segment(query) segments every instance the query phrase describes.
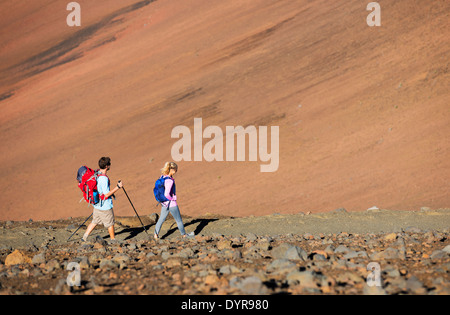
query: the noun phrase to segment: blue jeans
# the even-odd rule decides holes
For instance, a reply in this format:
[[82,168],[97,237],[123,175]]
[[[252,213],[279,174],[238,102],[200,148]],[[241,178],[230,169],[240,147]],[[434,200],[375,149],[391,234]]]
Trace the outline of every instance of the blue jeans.
[[161,209],[161,214],[155,228],[155,234],[159,235],[160,230],[162,225],[166,219],[170,211],[176,222],[181,235],[185,235],[186,234],[184,226],[178,206],[168,208],[163,206]]

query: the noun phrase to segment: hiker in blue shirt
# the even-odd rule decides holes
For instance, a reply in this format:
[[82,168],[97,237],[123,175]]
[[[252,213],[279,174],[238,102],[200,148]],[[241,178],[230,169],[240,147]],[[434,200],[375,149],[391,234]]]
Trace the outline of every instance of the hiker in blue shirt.
[[99,168],[97,182],[97,188],[100,198],[100,202],[94,205],[93,220],[89,225],[82,239],[84,241],[86,241],[89,235],[95,227],[99,224],[103,224],[108,230],[111,240],[115,240],[114,219],[113,204],[112,197],[117,191],[124,186],[120,180],[117,186],[110,190],[110,182],[107,173],[110,169],[111,165],[111,161],[109,157],[102,157],[99,161]]

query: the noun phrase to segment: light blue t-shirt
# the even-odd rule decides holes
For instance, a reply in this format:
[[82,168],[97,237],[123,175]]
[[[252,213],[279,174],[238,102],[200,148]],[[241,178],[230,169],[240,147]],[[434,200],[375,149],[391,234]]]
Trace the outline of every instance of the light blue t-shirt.
[[[107,176],[99,176],[97,180],[97,188],[99,195],[105,195],[110,192],[110,187],[109,180]],[[111,195],[109,198],[105,200],[101,200],[98,204],[94,205],[94,208],[100,210],[109,210],[114,207],[113,206],[112,197]]]

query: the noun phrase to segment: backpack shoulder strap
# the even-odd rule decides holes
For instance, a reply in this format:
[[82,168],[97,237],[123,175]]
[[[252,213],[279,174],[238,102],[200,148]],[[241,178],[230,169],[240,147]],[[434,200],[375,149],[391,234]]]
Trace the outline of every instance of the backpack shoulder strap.
[[107,178],[108,182],[109,185],[110,181],[109,177],[105,174],[99,172],[97,173],[96,171],[96,180],[98,181],[99,178],[104,176],[105,177]]

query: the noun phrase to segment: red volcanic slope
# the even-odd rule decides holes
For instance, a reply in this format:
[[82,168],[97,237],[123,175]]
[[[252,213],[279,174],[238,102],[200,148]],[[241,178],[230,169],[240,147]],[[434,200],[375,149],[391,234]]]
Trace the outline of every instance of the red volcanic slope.
[[[0,170],[2,181],[0,220],[52,219],[88,215],[91,209],[79,202],[81,195],[75,180],[77,168],[84,164],[95,167],[100,156],[111,156],[113,164],[109,174],[112,182],[122,179],[137,210],[143,215],[158,211],[152,193],[153,185],[165,161],[171,160],[172,129],[182,124],[193,132],[194,117],[202,118],[203,128],[207,126],[279,126],[279,167],[276,173],[260,173],[261,161],[232,162],[181,161],[176,179],[180,208],[183,214],[194,216],[209,212],[237,216],[326,211],[341,207],[351,211],[364,210],[372,206],[401,210],[416,210],[423,206],[436,208],[449,206],[450,153],[449,84],[449,1],[381,1],[381,27],[368,27],[366,1],[293,1],[283,0],[225,1],[193,0],[152,1],[124,0],[94,1],[80,0],[82,27],[66,26],[66,4],[55,0],[24,2],[8,0],[0,3],[1,52],[0,57],[0,141],[1,145]],[[116,215],[134,215],[124,193],[119,191],[115,205]]]

